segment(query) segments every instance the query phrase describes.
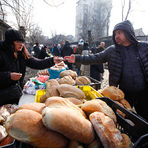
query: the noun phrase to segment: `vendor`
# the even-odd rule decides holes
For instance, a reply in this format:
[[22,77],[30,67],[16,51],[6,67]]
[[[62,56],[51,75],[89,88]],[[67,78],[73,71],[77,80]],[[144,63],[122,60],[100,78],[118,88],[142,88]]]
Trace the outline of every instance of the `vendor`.
[[125,97],[131,105],[135,107],[137,113],[148,121],[148,43],[140,42],[137,41],[134,31],[133,27],[130,21],[127,20],[115,25],[113,32],[113,38],[114,44],[103,51],[94,55],[82,56],[78,55],[74,55],[65,57],[65,60],[67,60],[72,63],[92,64],[103,63],[108,62],[109,76],[109,84],[115,86],[119,86],[120,89],[125,93]]
[[62,62],[60,61],[62,60],[57,57],[53,57],[45,59],[38,59],[31,56],[28,52],[25,46],[24,47],[25,40],[21,33],[21,32],[18,31],[13,29],[8,29],[5,33],[5,40],[0,42],[0,105],[9,104],[18,104],[18,102],[22,94],[24,75],[25,77],[26,66],[36,69],[43,69],[48,68],[52,66],[56,63]]

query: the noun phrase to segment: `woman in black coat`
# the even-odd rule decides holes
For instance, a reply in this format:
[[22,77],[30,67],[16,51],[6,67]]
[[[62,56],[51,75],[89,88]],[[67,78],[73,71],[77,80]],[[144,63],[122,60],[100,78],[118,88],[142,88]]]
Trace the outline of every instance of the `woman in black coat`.
[[23,82],[26,70],[26,66],[36,69],[43,69],[48,68],[54,65],[54,63],[57,63],[61,61],[56,57],[57,58],[49,58],[42,60],[32,57],[31,56],[27,51],[27,50],[24,45],[25,40],[24,39],[22,35],[19,31],[12,29],[8,29],[5,33],[5,40],[0,42],[0,105],[9,104],[7,103],[11,104],[15,103],[17,104],[22,94],[21,92],[23,87]]

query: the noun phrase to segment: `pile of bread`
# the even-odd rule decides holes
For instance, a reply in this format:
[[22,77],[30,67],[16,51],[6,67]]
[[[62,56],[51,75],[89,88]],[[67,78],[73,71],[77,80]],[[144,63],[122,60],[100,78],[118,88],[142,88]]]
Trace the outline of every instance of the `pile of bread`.
[[[72,70],[66,70],[62,72],[61,71],[60,76],[62,78],[57,78],[57,81],[60,83],[58,84],[63,84],[78,85],[88,85],[92,82],[91,81],[88,77],[84,76],[78,76],[76,72]],[[42,71],[41,71],[37,74],[40,75],[49,75],[49,74],[48,70],[44,70]]]
[[[10,136],[18,140],[23,142],[28,143],[39,148],[73,148],[83,147],[90,148],[128,148],[132,146],[130,139],[126,134],[122,133],[117,127],[117,121],[116,116],[113,110],[102,100],[98,99],[87,101],[81,104],[81,108],[79,108],[77,104],[83,102],[83,97],[77,97],[67,98],[67,94],[64,99],[62,94],[60,97],[56,96],[51,96],[46,99],[45,103],[35,103],[25,104],[19,107],[17,111],[9,116],[6,121],[5,124],[6,129]],[[62,88],[58,88],[59,92],[65,89],[66,90],[65,86],[60,87]],[[61,85],[67,85],[66,83]],[[68,86],[75,87],[70,85]],[[54,92],[52,91],[50,94]],[[77,100],[81,102],[77,102]]]
[[5,146],[12,143],[14,140],[12,137],[10,137],[6,131],[5,126],[4,128],[4,124],[8,117],[17,110],[17,105],[9,104],[7,104],[0,107],[0,147],[3,146]]
[[[73,97],[79,99],[85,99],[85,95],[83,91],[76,87],[71,85],[72,84],[61,84],[60,81],[59,81],[56,79],[51,79],[47,81],[46,86],[46,94],[40,98],[40,102],[43,103],[44,103],[47,98],[54,96],[60,96],[65,98],[66,97]],[[64,76],[67,77],[71,77],[69,76]]]

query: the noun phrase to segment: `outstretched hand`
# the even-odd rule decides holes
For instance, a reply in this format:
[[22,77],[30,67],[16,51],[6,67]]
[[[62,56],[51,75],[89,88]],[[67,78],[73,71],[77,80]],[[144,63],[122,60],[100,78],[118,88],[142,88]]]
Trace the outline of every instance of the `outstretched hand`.
[[70,63],[75,63],[75,55],[72,54],[71,56],[65,56],[64,59],[65,60],[69,62]]
[[55,56],[54,59],[54,63],[57,64],[65,60],[61,57],[59,57]]

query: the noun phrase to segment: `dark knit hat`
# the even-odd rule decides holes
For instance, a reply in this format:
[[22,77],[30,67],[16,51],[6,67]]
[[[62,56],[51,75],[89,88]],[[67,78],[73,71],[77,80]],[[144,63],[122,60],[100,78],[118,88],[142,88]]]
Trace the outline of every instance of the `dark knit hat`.
[[9,29],[5,32],[5,41],[10,44],[13,44],[14,41],[20,41],[24,42],[25,40],[21,32],[17,30],[15,30],[11,28]]

